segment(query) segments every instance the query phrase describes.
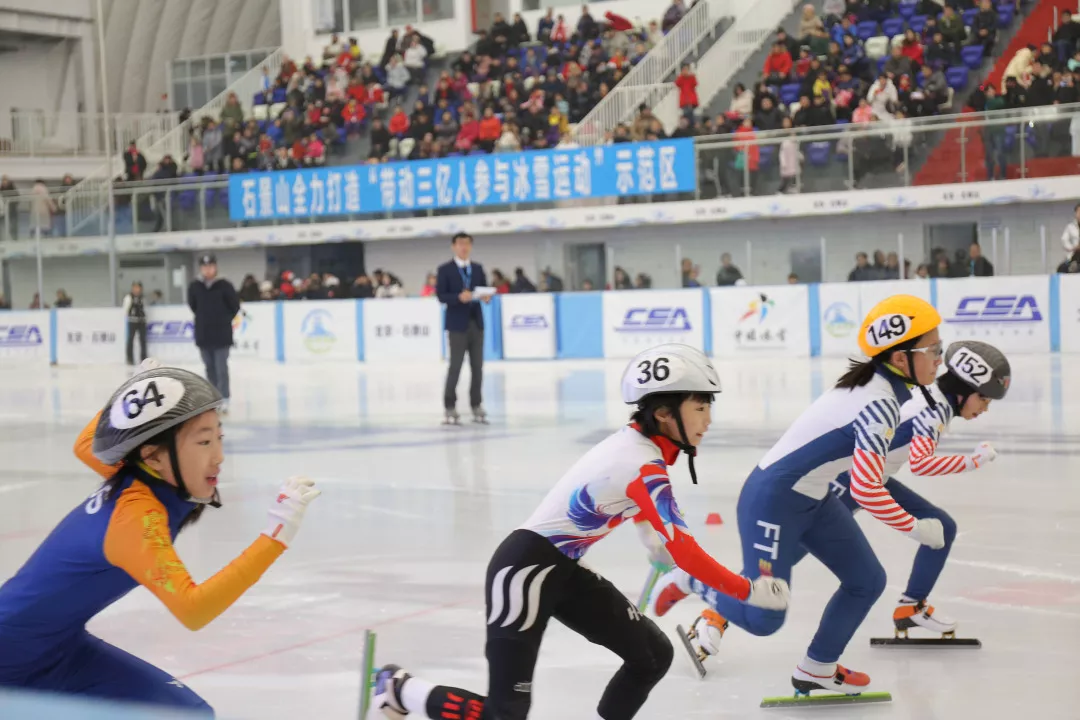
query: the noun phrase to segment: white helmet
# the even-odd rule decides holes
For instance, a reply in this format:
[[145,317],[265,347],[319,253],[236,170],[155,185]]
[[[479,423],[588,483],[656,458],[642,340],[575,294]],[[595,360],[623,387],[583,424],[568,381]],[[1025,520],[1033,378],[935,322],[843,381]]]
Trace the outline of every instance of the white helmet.
[[628,404],[637,404],[650,395],[658,393],[706,393],[713,394],[721,392],[719,378],[709,359],[703,352],[684,344],[670,343],[653,347],[638,354],[630,363],[624,372],[621,383],[622,400]]

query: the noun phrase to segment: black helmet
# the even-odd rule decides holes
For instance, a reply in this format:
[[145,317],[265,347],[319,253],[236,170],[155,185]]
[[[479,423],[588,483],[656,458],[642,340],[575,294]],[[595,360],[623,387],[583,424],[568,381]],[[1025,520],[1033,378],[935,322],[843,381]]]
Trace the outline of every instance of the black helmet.
[[[134,450],[164,433],[205,412],[220,407],[223,399],[219,392],[206,380],[191,372],[171,367],[159,367],[133,376],[116,391],[101,413],[93,440],[93,452],[96,458],[105,464],[114,465],[124,460]],[[174,437],[170,434],[166,443],[180,495],[185,499],[220,507],[216,490],[212,500],[195,499],[188,492],[181,476],[177,457]]]
[[945,355],[945,364],[949,374],[958,379],[972,391],[990,399],[999,400],[1004,398],[1009,388],[1011,372],[1009,363],[1001,351],[985,342],[964,340],[950,344]]

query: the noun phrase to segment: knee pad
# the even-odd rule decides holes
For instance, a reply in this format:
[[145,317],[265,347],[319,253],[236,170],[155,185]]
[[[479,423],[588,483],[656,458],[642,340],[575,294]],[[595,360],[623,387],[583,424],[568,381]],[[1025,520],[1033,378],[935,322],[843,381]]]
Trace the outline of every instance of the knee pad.
[[744,629],[756,636],[768,636],[777,632],[783,625],[786,619],[786,611],[769,610],[753,607],[746,607],[746,625]]
[[957,525],[954,519],[947,513],[940,510],[936,516],[942,524],[944,532],[945,545],[945,549],[949,548],[955,539],[957,531]]

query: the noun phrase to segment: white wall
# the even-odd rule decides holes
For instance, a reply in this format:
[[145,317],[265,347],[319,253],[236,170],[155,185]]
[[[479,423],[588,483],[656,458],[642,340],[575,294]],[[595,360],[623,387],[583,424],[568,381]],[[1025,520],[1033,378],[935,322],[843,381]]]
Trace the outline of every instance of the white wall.
[[73,53],[69,63],[66,41],[45,42],[19,41],[19,51],[0,54],[0,138],[11,138],[10,109],[75,112],[78,108],[77,80],[79,73],[76,67],[80,56],[78,52]]
[[[660,21],[670,4],[667,0],[603,0],[596,2],[563,4],[553,5],[554,16],[563,15],[571,33],[573,32],[581,15],[581,4],[588,4],[590,13],[597,22],[603,21],[605,13],[609,11],[626,18],[633,23],[647,26],[650,20]],[[520,12],[531,34],[535,38],[538,21],[546,12],[549,3],[542,2],[540,10],[521,12],[523,4],[521,0],[509,0],[510,13],[508,22],[514,12]]]
[[[82,308],[110,306],[109,290],[108,257],[103,255],[96,256],[57,258],[45,258],[43,266],[44,301],[51,306],[55,301],[57,290],[63,288],[73,300],[74,306]],[[10,261],[11,303],[13,309],[28,309],[34,294],[37,290],[37,268],[35,259],[23,258]]]

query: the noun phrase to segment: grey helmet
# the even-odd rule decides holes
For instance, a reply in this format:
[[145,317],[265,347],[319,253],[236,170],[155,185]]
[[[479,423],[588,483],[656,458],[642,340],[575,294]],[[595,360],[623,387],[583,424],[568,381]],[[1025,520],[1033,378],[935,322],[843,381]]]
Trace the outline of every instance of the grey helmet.
[[948,373],[954,376],[975,392],[989,399],[999,400],[1004,398],[1010,385],[1011,371],[1009,363],[1003,353],[995,347],[985,342],[964,340],[950,344],[945,355],[945,363]]
[[[95,433],[92,447],[94,456],[105,464],[114,465],[124,460],[132,451],[165,432],[205,412],[219,408],[223,402],[221,394],[206,380],[191,372],[171,367],[159,367],[133,376],[115,392],[101,413]],[[188,492],[180,474],[174,439],[170,436],[167,444],[174,473],[181,496],[197,502],[219,506],[217,491],[211,500],[194,499]]]

